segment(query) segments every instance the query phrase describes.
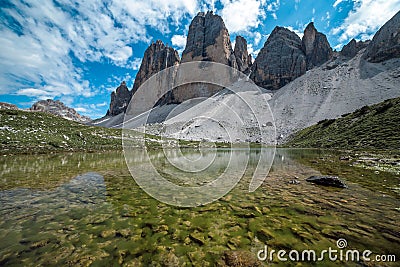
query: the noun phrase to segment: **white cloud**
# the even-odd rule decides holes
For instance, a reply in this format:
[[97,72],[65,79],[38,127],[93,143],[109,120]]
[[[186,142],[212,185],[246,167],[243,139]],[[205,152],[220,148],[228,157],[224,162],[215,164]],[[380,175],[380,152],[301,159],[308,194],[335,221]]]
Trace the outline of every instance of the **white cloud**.
[[343,42],[359,36],[363,40],[369,38],[387,21],[398,12],[400,4],[400,0],[354,0],[354,7],[352,11],[350,11],[347,17],[341,25],[330,32],[334,35],[339,35],[339,42]]
[[261,40],[262,37],[260,33],[259,32],[255,32],[254,34],[254,38],[253,42],[254,40],[254,45],[257,46]]
[[275,0],[277,1],[272,1],[268,3],[267,7],[267,11],[272,12],[274,12],[278,10],[280,5],[280,0]]
[[252,60],[254,61],[261,49],[256,49],[256,50],[254,49],[252,44],[248,44],[248,53],[252,55]]
[[138,42],[149,42],[151,38],[148,34],[147,29],[149,27],[165,33],[169,31],[170,24],[177,25],[185,18],[192,17],[198,9],[198,4],[196,0],[138,0],[134,1],[124,0],[113,0],[102,3],[96,0],[60,0],[56,3],[51,0],[28,0],[24,1],[13,1],[14,8],[1,7],[2,24],[0,24],[0,94],[16,93],[38,98],[71,95],[88,97],[94,94],[95,90],[83,76],[83,71],[79,66],[87,62],[105,62],[118,66],[138,70],[141,59],[133,58],[132,46]]
[[291,26],[288,26],[284,28],[290,29],[289,30],[294,32],[295,33],[301,38],[302,38],[304,34],[303,30],[299,29],[295,29]]
[[70,106],[73,108],[78,112],[83,115],[87,116],[91,118],[98,118],[103,116],[104,114],[104,107],[109,105],[108,104],[107,102],[101,102],[103,103],[99,103],[87,104],[81,103],[74,106]]
[[132,56],[133,52],[132,53],[132,48],[128,46],[124,46],[124,47],[119,48],[109,53],[105,54],[105,56],[109,58],[113,61],[115,65],[123,67],[125,67],[128,59]]
[[83,107],[75,107],[74,109],[78,112],[83,113],[87,113],[88,111],[88,109]]
[[[263,6],[266,2],[262,0],[222,0],[223,7],[221,13],[223,19],[230,33],[243,32],[249,31],[250,28],[258,27],[261,22],[260,18],[262,18],[266,16]],[[272,6],[271,9],[272,12]]]
[[96,107],[100,107],[107,106],[107,102],[104,102],[96,104]]
[[17,95],[24,95],[32,97],[43,98],[52,97],[49,93],[48,91],[40,89],[32,88],[25,88],[17,91]]
[[333,47],[336,51],[340,51],[344,45],[343,43],[339,43],[339,44]]
[[333,5],[334,8],[338,7],[336,6],[338,5],[342,2],[344,1],[342,0],[336,0]]
[[174,35],[173,37],[172,35],[171,41],[173,46],[175,46],[179,49],[183,49],[186,45],[186,38],[188,38],[184,35]]
[[139,70],[142,60],[142,58],[133,58],[135,59],[131,59],[125,66],[127,69],[138,70]]

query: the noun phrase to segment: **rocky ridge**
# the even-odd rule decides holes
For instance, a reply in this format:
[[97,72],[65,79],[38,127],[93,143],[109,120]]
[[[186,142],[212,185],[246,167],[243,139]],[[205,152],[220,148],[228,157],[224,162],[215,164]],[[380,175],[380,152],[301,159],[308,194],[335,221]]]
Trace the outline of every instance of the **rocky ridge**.
[[145,51],[139,70],[136,76],[134,84],[131,92],[126,85],[124,80],[114,93],[112,91],[110,106],[106,116],[115,116],[125,112],[132,97],[132,96],[143,83],[153,75],[167,68],[178,65],[180,61],[179,56],[177,51],[171,47],[166,46],[161,40],[157,40],[156,42],[151,44]]
[[149,78],[160,71],[165,69],[179,64],[180,60],[179,55],[177,51],[171,47],[166,46],[161,40],[157,40],[156,42],[151,44],[146,50],[144,54],[140,68],[138,72],[132,89],[132,93],[136,92],[139,87]]
[[400,11],[395,15],[387,22],[382,26],[374,36],[371,42],[368,46],[366,51],[365,56],[370,62],[381,62],[389,59],[395,57],[400,57]]
[[316,66],[319,66],[332,58],[333,52],[328,41],[326,37],[323,33],[318,32],[315,27],[313,21],[306,26],[302,40],[302,49],[306,57],[307,63],[307,70],[311,69]]
[[46,99],[48,100],[41,100],[33,104],[31,108],[29,108],[29,111],[36,111],[49,113],[60,117],[65,119],[74,121],[84,123],[90,122],[91,120],[89,117],[81,115],[74,109],[66,106],[65,104],[58,100]]
[[19,110],[19,109],[16,105],[8,103],[2,102],[0,102],[0,110]]
[[[373,42],[362,42],[352,41],[342,49],[340,53],[333,52],[325,36],[317,31],[312,22],[307,26],[302,39],[290,30],[280,27],[276,27],[267,40],[254,62],[248,69],[250,77],[258,86],[272,90],[266,92],[273,96],[269,102],[274,115],[279,141],[283,142],[287,136],[296,131],[325,119],[335,118],[347,112],[351,112],[360,107],[376,103],[399,95],[398,87],[400,74],[399,66],[400,60],[394,59],[397,55],[397,39],[399,27],[395,24],[398,14],[384,25]],[[236,60],[228,60],[233,51],[225,46],[229,36],[221,18],[211,13],[199,13],[192,23],[188,36],[187,46],[182,57],[182,62],[188,62],[192,60],[213,61],[230,65],[235,61],[238,69],[246,72],[245,62],[250,63],[249,56],[245,48],[246,42],[238,36],[233,54]],[[173,104],[177,105],[186,98],[196,97],[197,92],[190,87],[182,88],[179,94],[172,95]],[[211,27],[216,31],[209,32],[204,26],[208,18],[218,24]],[[165,111],[172,109],[160,107],[157,111],[157,117],[166,118]],[[212,49],[207,49],[209,42],[205,42],[204,38],[209,39],[209,35],[215,37]],[[212,91],[207,88],[200,88],[206,97],[217,91]],[[382,63],[374,63],[378,56],[387,55]],[[223,56],[217,57],[213,52],[219,50]],[[390,40],[391,47],[386,46],[385,38]],[[187,134],[183,139],[189,139],[196,136]],[[190,102],[185,110],[192,109]],[[110,120],[107,125],[117,125]],[[168,100],[162,104],[172,104]],[[163,123],[159,119],[154,122]],[[120,116],[118,124],[122,122]],[[228,122],[230,118],[223,118]],[[195,138],[202,138],[199,134]],[[227,40],[221,42],[217,40]]]
[[266,42],[257,57],[251,69],[250,78],[259,86],[269,89],[275,90],[280,88],[306,72],[306,58],[301,48],[301,41],[297,34],[283,27],[276,27],[268,38]]
[[370,41],[357,41],[354,39],[352,39],[349,43],[344,46],[340,52],[341,55],[351,58],[355,56],[358,52],[367,47]]
[[119,114],[125,112],[127,105],[128,105],[132,95],[131,90],[130,92],[124,80],[120,85],[115,91],[111,93],[111,100],[109,110],[108,110],[106,115],[109,116],[114,116]]
[[252,65],[252,58],[251,54],[248,53],[247,42],[245,38],[241,36],[237,35],[235,41],[234,53],[236,60],[237,65],[239,71],[246,73],[249,71]]
[[200,12],[195,16],[190,25],[188,34],[186,47],[182,54],[182,63],[193,61],[211,61],[225,64],[234,68],[237,68],[236,59],[232,47],[228,31],[221,17],[215,14],[211,11],[206,13]]

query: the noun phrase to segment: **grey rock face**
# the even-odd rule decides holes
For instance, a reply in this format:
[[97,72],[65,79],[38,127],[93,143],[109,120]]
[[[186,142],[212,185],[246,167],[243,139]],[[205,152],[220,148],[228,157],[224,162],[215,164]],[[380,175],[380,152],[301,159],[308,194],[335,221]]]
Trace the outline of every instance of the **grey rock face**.
[[269,89],[275,90],[280,88],[296,78],[302,75],[306,72],[306,57],[301,48],[302,44],[300,39],[294,32],[282,27],[276,27],[269,37],[252,65],[250,78],[259,86]]
[[252,58],[247,49],[247,43],[246,39],[241,36],[236,36],[235,43],[234,54],[236,59],[237,67],[238,65],[238,70],[242,72],[247,73],[252,64]]
[[114,116],[119,114],[125,112],[128,105],[133,95],[142,84],[153,75],[165,69],[179,64],[180,59],[177,51],[170,47],[165,46],[161,40],[157,40],[156,42],[151,44],[146,50],[144,54],[140,68],[136,76],[132,91],[129,91],[124,80],[121,84],[111,95],[111,100],[110,107],[106,115],[109,116]]
[[8,103],[2,102],[0,102],[0,110],[19,110],[19,109],[16,105]]
[[156,42],[151,44],[146,50],[144,54],[140,68],[136,76],[133,88],[133,93],[149,78],[160,71],[165,69],[176,65],[180,63],[179,55],[177,51],[171,47],[165,46],[161,40],[157,40]]
[[232,67],[237,68],[236,60],[232,48],[228,31],[221,17],[215,14],[211,11],[207,12],[208,13],[201,12],[193,19],[189,27],[189,30],[187,38],[187,44],[182,55],[182,63],[193,61],[211,61],[225,64]]
[[353,57],[361,50],[368,46],[369,41],[364,41],[366,42],[360,41],[357,42],[355,39],[352,39],[349,43],[344,46],[343,47],[340,53],[342,55],[346,57],[352,58]]
[[83,123],[92,121],[89,117],[88,117],[80,115],[75,109],[67,107],[65,104],[58,100],[54,101],[56,100],[46,99],[48,100],[42,100],[35,103],[32,106],[29,110],[32,111],[36,111],[49,113],[63,118],[66,119],[75,121]]
[[372,40],[368,46],[366,51],[365,56],[370,62],[381,62],[393,58],[400,57],[400,10],[398,13],[382,26],[379,30],[374,36]]
[[125,112],[126,109],[128,105],[132,95],[127,86],[126,85],[125,81],[123,81],[118,88],[117,88],[115,92],[112,92],[111,96],[111,100],[109,110],[107,111],[107,115],[110,116],[114,116],[119,114]]
[[316,66],[320,65],[331,59],[333,53],[328,41],[325,35],[317,31],[314,26],[313,22],[310,22],[304,31],[304,35],[302,39],[302,48],[306,56],[307,62],[307,69],[311,69]]

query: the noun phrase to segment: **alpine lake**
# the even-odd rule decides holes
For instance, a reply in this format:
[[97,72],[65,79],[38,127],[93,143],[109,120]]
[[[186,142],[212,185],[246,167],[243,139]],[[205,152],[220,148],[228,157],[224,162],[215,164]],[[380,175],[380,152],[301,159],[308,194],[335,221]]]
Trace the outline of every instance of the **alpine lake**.
[[[400,266],[400,172],[395,170],[375,169],[343,152],[328,150],[277,148],[269,174],[260,187],[253,192],[249,192],[249,184],[257,163],[258,148],[249,151],[221,149],[216,152],[217,158],[231,160],[237,157],[249,157],[249,162],[243,177],[233,189],[221,198],[208,204],[190,208],[165,204],[153,198],[140,188],[129,172],[123,152],[117,151],[94,153],[62,153],[46,155],[24,155],[0,156],[0,266]],[[347,245],[342,249],[371,250],[371,259],[376,255],[395,255],[396,262],[330,260],[327,256],[321,261],[280,261],[275,254],[272,260],[260,261],[257,257],[258,252],[267,246],[269,250],[314,250],[318,252],[330,248],[338,250],[337,239],[346,239]],[[148,151],[156,169],[175,183],[190,186],[206,183],[225,170],[220,166],[204,171],[200,176],[190,173],[180,174],[167,162],[163,149]],[[338,188],[322,186],[306,182],[306,178],[314,175],[337,175],[349,188]],[[143,164],[143,152],[139,149],[131,154],[132,166]],[[199,151],[188,149],[182,155],[195,155]]]

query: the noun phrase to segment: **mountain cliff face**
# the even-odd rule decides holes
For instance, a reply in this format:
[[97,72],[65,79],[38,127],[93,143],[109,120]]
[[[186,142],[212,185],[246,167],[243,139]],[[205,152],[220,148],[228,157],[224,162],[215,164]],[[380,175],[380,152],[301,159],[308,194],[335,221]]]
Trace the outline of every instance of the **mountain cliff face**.
[[307,64],[307,70],[311,69],[316,66],[318,66],[324,63],[332,58],[333,53],[328,41],[325,35],[317,31],[315,27],[313,22],[309,23],[304,31],[304,34],[302,40],[302,49],[306,56]]
[[340,53],[342,55],[346,57],[352,58],[353,57],[361,50],[368,46],[369,42],[370,41],[357,41],[354,39],[352,39],[349,43],[344,46],[343,47]]
[[112,92],[111,96],[111,100],[109,110],[107,111],[107,115],[110,116],[114,116],[119,114],[125,111],[130,100],[132,95],[127,86],[126,85],[125,81],[124,80],[116,90],[115,92]]
[[326,68],[326,66],[315,67],[304,75],[277,91],[273,96],[269,104],[274,115],[277,134],[281,142],[292,133],[310,126],[326,119],[333,119],[339,117],[343,114],[352,112],[366,105],[372,105],[388,99],[400,96],[399,83],[400,85],[400,59],[394,58],[382,63],[372,63],[365,60],[362,53],[358,53],[354,58],[338,58],[335,63],[336,68]]
[[140,68],[137,74],[132,90],[130,92],[124,80],[114,93],[112,91],[110,106],[106,116],[115,116],[126,111],[126,109],[133,95],[142,84],[153,75],[165,69],[179,64],[180,61],[179,56],[177,51],[171,47],[165,46],[161,40],[157,40],[156,42],[151,44],[146,50],[143,57]]
[[32,106],[29,110],[32,111],[37,111],[49,113],[63,118],[66,119],[74,121],[84,123],[92,121],[89,117],[83,116],[78,113],[75,109],[67,107],[65,104],[58,100],[55,101],[50,99],[46,99],[48,100],[42,100],[35,103]]
[[[206,13],[201,12],[193,19],[189,27],[186,47],[182,54],[182,58],[181,63],[193,62],[194,61],[209,61],[224,64],[238,70],[238,67],[228,31],[221,17],[210,11]],[[224,88],[222,88],[213,84],[199,83],[193,83],[180,86],[160,100],[158,104],[162,104],[181,103],[189,99],[200,97],[209,97]],[[194,73],[203,71],[200,68],[191,70]],[[248,51],[243,51],[241,56],[245,57],[244,53]],[[244,42],[242,46],[248,46]]]
[[306,72],[306,57],[302,50],[302,44],[300,39],[294,32],[282,27],[276,27],[269,37],[255,60],[251,70],[250,78],[259,86],[269,89],[276,90],[298,77],[302,75]]
[[248,52],[247,43],[246,39],[241,36],[236,36],[235,42],[234,53],[236,59],[237,67],[238,65],[238,70],[242,72],[247,73],[250,68],[252,65],[252,58],[250,54]]
[[400,57],[400,10],[396,15],[383,25],[379,30],[374,36],[371,42],[368,46],[366,51],[365,56],[370,62],[381,62],[394,57]]
[[8,103],[2,102],[0,102],[0,110],[19,110],[19,109],[16,105]]
[[193,61],[211,61],[225,64],[234,68],[237,68],[236,59],[232,47],[228,31],[221,17],[215,14],[211,11],[206,13],[202,12],[195,16],[190,25],[188,34],[186,47],[182,54],[182,63]]
[[[232,50],[228,32],[221,18],[211,12],[198,14],[193,20],[190,26],[186,47],[183,53],[181,62],[202,61],[211,61],[229,65],[247,74],[259,86],[273,90],[272,98],[269,103],[274,113],[278,136],[283,140],[293,132],[325,119],[335,118],[346,112],[351,112],[367,104],[373,104],[399,95],[398,85],[400,75],[399,70],[400,58],[399,31],[399,13],[381,28],[371,42],[359,42],[352,40],[338,53],[333,52],[324,34],[318,32],[312,22],[307,26],[302,40],[293,32],[285,28],[276,27],[268,38],[253,64],[247,50],[247,41],[240,36],[236,37],[235,50]],[[165,47],[160,41],[150,46],[146,52],[133,89],[133,93],[150,76],[169,66],[176,66],[176,72],[172,72],[172,82],[179,80],[179,71],[182,66],[174,49]],[[168,114],[165,110],[171,110],[175,105],[161,105],[166,104],[178,104],[195,97],[208,97],[224,89],[210,85],[185,84],[169,94],[160,97],[156,123],[162,123]],[[123,118],[120,113],[107,121],[108,127],[122,124]],[[127,95],[128,89],[124,88],[120,93],[115,92],[114,101]],[[159,96],[157,90],[165,85],[155,83],[152,92]],[[198,108],[187,103],[193,110]],[[128,99],[121,102],[128,104]],[[122,108],[117,112],[125,112]]]
[[171,47],[165,46],[161,40],[157,40],[156,42],[151,44],[146,50],[144,54],[140,68],[135,79],[134,85],[132,91],[133,93],[149,78],[153,75],[164,69],[177,65],[180,61],[179,56],[177,51]]

